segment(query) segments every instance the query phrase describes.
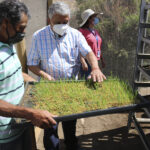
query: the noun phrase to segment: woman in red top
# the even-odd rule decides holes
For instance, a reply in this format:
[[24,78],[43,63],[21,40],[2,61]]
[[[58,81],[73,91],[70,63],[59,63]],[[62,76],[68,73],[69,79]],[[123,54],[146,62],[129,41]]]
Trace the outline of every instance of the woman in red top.
[[[87,42],[93,51],[95,55],[96,56],[98,61],[100,61],[101,59],[102,67],[105,67],[105,64],[102,56],[101,51],[102,40],[97,30],[94,29],[94,26],[99,23],[99,19],[95,16],[97,16],[97,12],[96,14],[93,10],[90,9],[88,9],[84,11],[81,15],[81,17],[83,21],[80,25],[80,29],[79,30],[84,36],[87,41]],[[85,77],[87,80],[87,78],[90,74],[91,70],[91,68],[87,61],[82,57],[81,56],[81,60],[82,66],[80,71],[81,77],[81,78]]]

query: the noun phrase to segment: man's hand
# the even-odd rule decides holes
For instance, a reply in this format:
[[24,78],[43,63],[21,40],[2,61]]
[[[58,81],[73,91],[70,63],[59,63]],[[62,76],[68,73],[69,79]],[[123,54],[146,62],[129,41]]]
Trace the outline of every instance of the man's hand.
[[85,71],[88,71],[88,66],[84,58],[80,55],[80,60],[82,65],[82,69]]
[[95,83],[97,80],[97,82],[101,82],[105,79],[106,79],[105,75],[103,74],[99,68],[97,59],[93,52],[92,51],[90,52],[86,55],[86,58],[91,66],[92,70],[91,73],[91,77]]
[[105,75],[101,72],[99,68],[96,68],[92,70],[91,73],[91,78],[92,78],[94,82],[102,82],[103,80],[107,80],[106,79]]
[[53,117],[57,117],[53,115],[47,111],[39,110],[34,109],[25,107],[17,106],[16,106],[4,101],[5,100],[0,100],[0,115],[6,117],[20,118],[24,118],[28,120],[32,120],[31,121],[34,125],[39,127],[42,128],[47,128],[51,127],[51,126],[56,124],[56,122],[53,118]]
[[34,125],[44,129],[47,128],[51,127],[51,126],[56,124],[56,121],[51,117],[56,117],[47,111],[39,110],[34,110],[32,114],[33,114],[30,119],[33,124]]
[[50,81],[55,81],[55,79],[51,76],[47,74],[43,77]]
[[23,72],[22,73],[23,77],[25,82],[36,82],[36,80],[27,74]]
[[54,78],[47,73],[42,70],[41,70],[39,66],[28,66],[29,70],[37,75],[42,77],[50,81],[56,80]]

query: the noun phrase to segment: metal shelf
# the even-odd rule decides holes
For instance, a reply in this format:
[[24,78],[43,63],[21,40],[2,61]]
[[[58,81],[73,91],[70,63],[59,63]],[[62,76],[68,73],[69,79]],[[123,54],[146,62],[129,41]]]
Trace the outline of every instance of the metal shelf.
[[145,37],[141,37],[143,38],[141,40],[146,43],[149,44],[150,44],[150,39]]
[[150,24],[148,23],[140,23],[139,26],[141,28],[150,28]]
[[137,56],[138,59],[150,59],[150,54],[140,53],[138,53]]
[[150,87],[150,82],[145,82],[135,81],[134,84],[138,87]]
[[[134,90],[136,90],[140,87],[145,87],[143,88],[150,87],[150,68],[148,67],[143,66],[145,59],[150,59],[150,54],[146,54],[145,51],[145,46],[146,44],[150,44],[150,39],[147,35],[147,29],[150,28],[150,23],[148,23],[148,16],[150,7],[150,3],[146,3],[146,0],[141,0],[140,15],[139,22],[138,39],[136,53],[135,65],[134,78]],[[131,125],[131,122],[133,122],[137,131],[138,131],[140,138],[146,150],[150,150],[150,145],[145,135],[141,126],[140,127],[140,123],[146,121],[148,124],[150,121],[150,119],[146,120],[147,119],[139,118],[137,119],[135,115],[135,112],[130,112],[132,113],[129,113],[128,123],[128,127],[132,126]],[[150,107],[148,107],[143,109],[148,118],[150,118]],[[147,99],[139,95],[139,97],[141,101],[141,103],[144,102],[149,102],[150,100]],[[145,82],[143,80],[142,75],[144,75],[144,77],[149,81]]]
[[148,2],[145,6],[145,10],[146,10],[150,9],[150,4]]
[[142,75],[143,73],[145,77],[149,80],[150,80],[150,76],[149,71],[145,69],[140,66],[136,67],[140,70],[138,71],[141,71]]

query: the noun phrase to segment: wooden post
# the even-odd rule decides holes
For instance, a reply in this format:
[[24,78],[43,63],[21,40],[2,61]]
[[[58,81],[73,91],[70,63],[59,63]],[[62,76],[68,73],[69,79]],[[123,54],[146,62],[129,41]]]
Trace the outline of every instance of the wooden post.
[[47,0],[47,25],[49,25],[50,21],[49,23],[48,11],[49,7],[53,2],[53,0]]
[[17,52],[18,56],[22,66],[22,71],[26,73],[28,72],[26,63],[27,63],[26,51],[25,40],[24,38],[22,41],[16,44]]
[[53,0],[47,0],[47,3],[48,9],[51,4],[52,4]]
[[[25,38],[22,40],[22,41],[16,44],[17,52],[18,56],[22,66],[22,71],[26,73],[28,72],[27,67],[27,63],[26,65],[27,60],[26,53]],[[23,2],[23,0],[18,0],[21,2]]]

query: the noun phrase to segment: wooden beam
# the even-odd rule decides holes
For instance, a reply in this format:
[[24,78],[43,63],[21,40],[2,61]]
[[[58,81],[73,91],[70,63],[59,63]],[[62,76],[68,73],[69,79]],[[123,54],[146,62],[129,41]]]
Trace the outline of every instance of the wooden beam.
[[48,26],[50,22],[49,18],[48,13],[49,6],[53,3],[53,0],[47,0],[47,24]]
[[[27,61],[26,52],[25,39],[22,40],[22,41],[16,44],[17,52],[18,56],[22,66],[22,71],[26,73],[28,72],[26,63]],[[21,2],[23,2],[23,0],[18,0]]]
[[48,9],[51,4],[52,4],[53,0],[47,0],[48,7]]
[[26,52],[25,39],[22,40],[22,41],[16,44],[17,52],[18,56],[22,66],[22,71],[26,73],[28,72],[27,69],[27,64],[26,66],[27,61]]

